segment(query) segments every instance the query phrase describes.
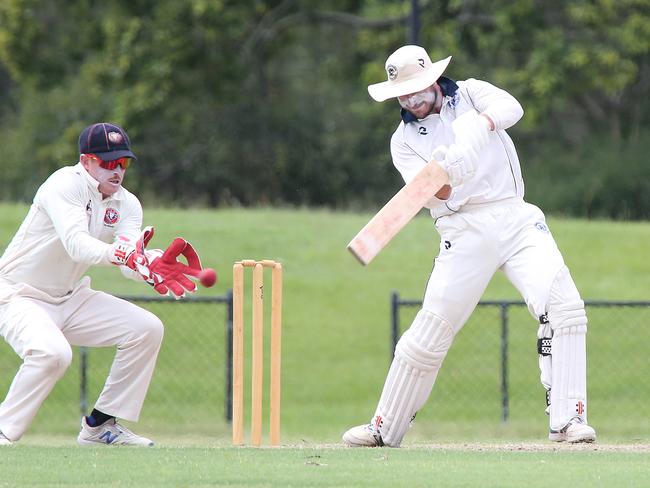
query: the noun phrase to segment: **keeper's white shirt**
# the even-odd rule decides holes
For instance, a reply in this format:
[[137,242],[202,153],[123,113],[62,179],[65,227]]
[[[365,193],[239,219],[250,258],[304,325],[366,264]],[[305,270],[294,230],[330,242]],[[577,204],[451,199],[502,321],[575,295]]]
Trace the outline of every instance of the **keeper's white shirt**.
[[111,265],[109,258],[110,245],[118,235],[134,241],[139,237],[142,221],[142,208],[138,198],[122,187],[113,195],[104,199],[98,188],[98,183],[80,163],[55,171],[38,189],[28,214],[0,259],[0,303],[7,303],[16,293],[31,295],[50,302],[64,299],[76,287],[87,270],[92,265]]
[[441,84],[444,98],[440,113],[418,120],[411,116],[409,122],[402,120],[391,138],[391,151],[393,163],[407,183],[431,160],[434,149],[440,145],[450,146],[455,140],[451,124],[455,118],[472,109],[489,116],[495,124],[495,130],[489,132],[489,143],[480,153],[475,175],[464,183],[452,189],[452,194],[448,200],[432,199],[427,206],[434,218],[461,211],[464,206],[481,205],[524,196],[524,187],[519,160],[513,143],[505,130],[515,124],[523,115],[523,109],[517,100],[507,92],[485,81],[470,79],[456,83],[444,78]]

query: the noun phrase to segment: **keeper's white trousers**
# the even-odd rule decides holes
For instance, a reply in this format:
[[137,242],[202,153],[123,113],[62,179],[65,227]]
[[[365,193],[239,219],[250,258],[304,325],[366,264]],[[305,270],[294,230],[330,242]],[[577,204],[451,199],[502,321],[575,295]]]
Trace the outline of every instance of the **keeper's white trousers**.
[[25,293],[14,296],[9,303],[0,305],[0,334],[23,361],[0,408],[0,431],[11,440],[18,440],[26,431],[42,403],[73,360],[71,345],[93,347],[117,346],[117,351],[102,392],[94,407],[107,414],[131,421],[137,421],[148,389],[163,336],[163,325],[155,315],[129,302],[89,288],[86,284],[75,289],[67,299],[54,303],[38,299]]
[[519,200],[507,203],[497,203],[468,210],[464,207],[462,212],[439,218],[436,222],[436,227],[441,237],[440,251],[426,289],[422,308],[439,316],[450,324],[456,333],[460,330],[472,313],[496,271],[501,269],[521,294],[533,316],[537,319],[546,312],[552,283],[565,262],[546,224],[543,212],[537,207]]

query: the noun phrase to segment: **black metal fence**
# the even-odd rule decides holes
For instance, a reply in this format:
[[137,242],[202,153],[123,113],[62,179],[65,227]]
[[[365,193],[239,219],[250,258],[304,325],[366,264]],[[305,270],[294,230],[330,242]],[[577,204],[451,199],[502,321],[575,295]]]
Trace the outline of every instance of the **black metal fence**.
[[[188,297],[184,298],[182,303],[186,304],[225,304],[225,344],[224,349],[226,353],[225,358],[225,407],[225,417],[227,421],[232,421],[232,361],[233,303],[232,289],[229,289],[225,295],[209,297]],[[89,349],[85,347],[79,347],[80,359],[80,412],[88,412],[88,375]],[[120,296],[119,298],[135,303],[181,303],[173,297],[147,296]],[[220,326],[216,319],[214,326],[218,329]]]
[[[483,301],[455,340],[439,375],[432,397],[418,417],[419,428],[434,429],[436,435],[441,433],[469,435],[475,426],[506,426],[513,435],[528,435],[532,425],[538,426],[545,407],[544,391],[538,379],[536,336],[538,324],[529,314],[522,301]],[[190,298],[179,301],[169,298],[131,296],[123,297],[157,314],[165,325],[165,336],[142,415],[147,430],[165,435],[190,434],[211,438],[228,436],[232,410],[232,295],[230,291],[223,296]],[[590,419],[601,433],[628,440],[640,437],[650,438],[650,389],[647,345],[650,341],[650,302],[586,301],[589,329],[587,336]],[[112,348],[85,350],[77,348],[70,372],[59,381],[39,412],[30,431],[40,434],[77,432],[80,413],[86,413],[101,390],[114,356]],[[410,322],[421,304],[420,300],[408,300],[392,293],[390,357],[401,332]],[[6,373],[0,377],[0,389],[6,391],[21,361],[6,344],[0,343],[0,369]],[[468,425],[468,432],[460,432],[461,425]]]
[[[478,305],[471,318],[457,336],[443,366],[432,395],[436,421],[454,417],[460,410],[472,408],[484,412],[486,420],[497,413],[486,401],[498,403],[501,422],[522,420],[532,412],[540,413],[545,407],[544,391],[538,379],[536,340],[538,324],[530,315],[524,301],[482,301]],[[619,425],[621,437],[650,435],[650,424],[638,418],[648,418],[650,391],[647,380],[650,368],[648,359],[647,346],[650,336],[650,301],[603,301],[589,300],[585,302],[589,322],[587,338],[588,358],[588,389],[591,408],[590,421],[596,416],[599,425],[609,426],[614,433]],[[407,312],[401,309],[410,309],[411,320],[422,305],[421,300],[403,299],[394,291],[391,295],[391,339],[390,360],[401,334],[411,322],[406,323],[403,330],[401,322]],[[637,419],[628,423],[629,418]]]
[[[184,303],[222,304],[225,305],[225,322],[223,323],[225,332],[225,343],[224,348],[225,352],[224,371],[224,383],[225,387],[224,402],[225,417],[227,421],[232,421],[232,356],[233,352],[232,345],[233,323],[233,300],[232,289],[229,289],[225,295],[210,297],[189,297],[184,299]],[[134,302],[146,303],[159,302],[179,303],[177,300],[171,297],[152,297],[130,296],[122,296],[121,298]],[[82,412],[87,410],[82,406],[87,403],[87,399],[86,388],[83,382],[83,378],[85,378],[85,372],[82,367],[82,384],[81,390],[82,394],[81,402],[82,408]],[[216,316],[214,326],[217,331],[221,326],[217,317]],[[87,357],[87,350],[84,350],[82,354]]]

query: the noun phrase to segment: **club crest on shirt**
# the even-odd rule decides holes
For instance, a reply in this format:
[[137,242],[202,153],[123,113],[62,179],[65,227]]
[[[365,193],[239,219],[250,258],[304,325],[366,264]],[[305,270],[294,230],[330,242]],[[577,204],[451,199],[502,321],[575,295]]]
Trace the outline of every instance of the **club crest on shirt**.
[[547,233],[549,233],[549,230],[547,226],[544,222],[537,222],[536,224],[535,222],[535,227],[542,232]]
[[116,209],[109,207],[108,209],[107,207],[104,217],[104,224],[110,226],[112,226],[116,224],[119,219],[119,213]]
[[426,127],[422,126],[421,125],[418,129],[418,133],[421,135],[427,135],[428,133]]

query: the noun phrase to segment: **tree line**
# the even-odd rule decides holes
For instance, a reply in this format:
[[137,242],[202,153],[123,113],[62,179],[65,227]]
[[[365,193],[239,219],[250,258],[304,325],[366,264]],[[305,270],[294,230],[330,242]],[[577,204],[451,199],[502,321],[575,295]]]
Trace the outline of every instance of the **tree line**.
[[517,145],[527,186],[527,199],[552,212],[578,216],[641,219],[650,217],[650,182],[646,163],[650,142],[649,98],[650,84],[650,0],[587,1],[425,0],[416,1],[336,0],[325,3],[312,0],[114,0],[108,3],[91,0],[4,0],[0,5],[0,189],[5,200],[30,200],[36,188],[53,169],[76,162],[78,134],[89,122],[112,121],[127,129],[139,160],[130,170],[125,185],[148,203],[164,205],[292,205],[340,208],[374,208],[391,196],[402,183],[390,162],[388,141],[399,119],[399,108],[394,102],[376,103],[367,96],[366,85],[385,79],[383,64],[387,56],[415,34],[408,22],[415,4],[419,13],[417,38],[434,60],[454,55],[446,74],[455,79],[482,78],[510,91],[526,109],[524,119],[509,131]]

